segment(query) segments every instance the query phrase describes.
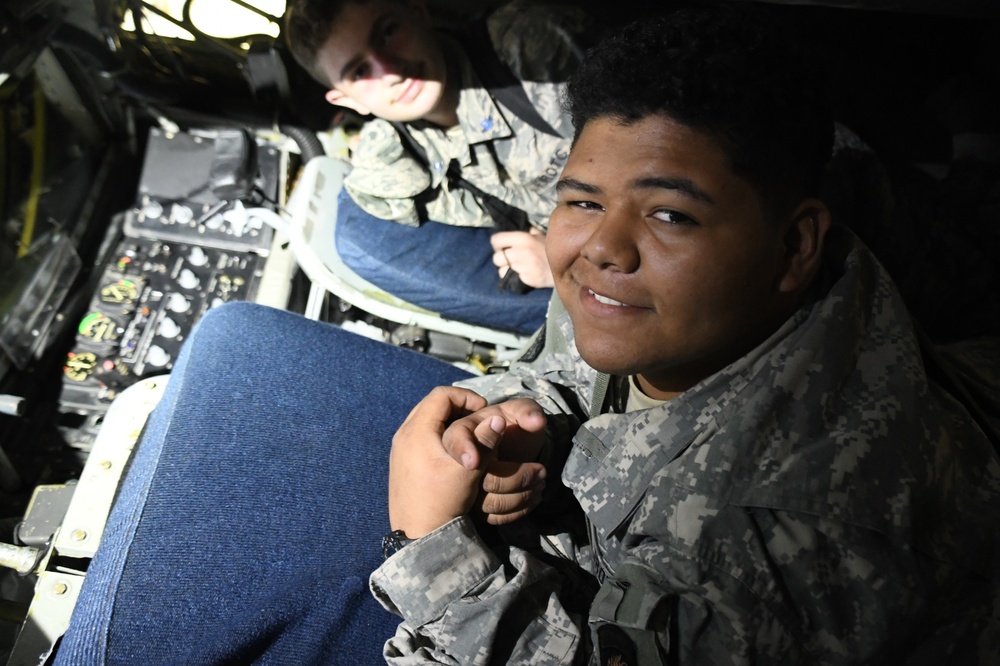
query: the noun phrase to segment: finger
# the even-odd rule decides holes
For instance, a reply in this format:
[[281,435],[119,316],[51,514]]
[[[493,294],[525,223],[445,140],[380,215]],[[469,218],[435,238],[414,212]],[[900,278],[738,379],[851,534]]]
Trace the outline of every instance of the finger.
[[[451,424],[442,436],[442,443],[446,452],[455,460],[470,470],[484,469],[495,456],[494,452],[507,426],[507,422],[496,407],[482,409]],[[486,453],[486,460],[482,454]]]
[[522,430],[528,432],[539,432],[545,429],[546,423],[546,416],[540,405],[531,398],[518,398],[497,405],[509,424],[515,424]]
[[509,266],[509,259],[504,249],[495,252],[492,256],[492,260],[495,266],[502,267]]
[[482,487],[485,492],[495,494],[506,494],[522,492],[530,489],[540,482],[545,480],[547,472],[543,464],[532,462],[517,462],[496,460],[492,462],[482,480]]
[[[544,412],[534,400],[522,398],[486,407],[453,422],[442,433],[442,443],[447,454],[470,470],[484,469],[496,456],[496,450],[505,436],[514,435],[512,452],[517,452],[518,460],[525,460],[522,454],[530,455],[533,459],[541,445],[541,439],[546,423]],[[521,432],[531,433],[536,441],[526,448],[524,443],[519,443]],[[487,460],[483,461],[482,452],[487,453]]]
[[[444,450],[442,439],[450,423],[471,413],[485,406],[486,400],[472,391],[456,387],[437,387],[415,406],[394,434],[392,442],[392,451],[394,455],[401,450],[422,449],[430,455],[447,455]],[[456,461],[461,459],[455,456]]]
[[494,233],[490,236],[490,241],[492,246],[495,250],[499,250],[505,247],[509,247],[517,242],[526,232],[512,231],[502,231]]
[[545,481],[540,481],[536,486],[519,493],[499,494],[485,494],[482,499],[481,509],[484,514],[498,516],[514,514],[536,506],[541,499],[545,486]]
[[495,450],[499,444],[502,437],[507,427],[507,423],[504,417],[498,413],[487,415],[474,429],[474,435],[477,443],[491,450]]
[[474,412],[486,406],[486,400],[476,392],[467,389],[451,386],[441,386],[434,389],[414,407],[404,421],[403,426],[416,422],[427,423],[446,423]]
[[492,525],[506,525],[522,518],[532,512],[542,501],[542,492],[545,486],[541,486],[516,496],[508,495],[486,495],[481,507],[486,517],[486,522]]

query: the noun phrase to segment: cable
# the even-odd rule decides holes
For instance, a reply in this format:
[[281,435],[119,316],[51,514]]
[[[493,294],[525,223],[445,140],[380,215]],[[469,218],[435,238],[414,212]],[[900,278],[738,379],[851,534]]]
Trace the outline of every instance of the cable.
[[45,100],[41,83],[36,74],[34,96],[34,114],[33,143],[32,149],[33,159],[29,195],[26,204],[25,218],[18,250],[17,257],[24,257],[28,252],[32,241],[44,176],[45,130]]
[[[283,234],[288,235],[289,222],[277,213],[267,208],[244,208],[243,211],[247,219],[255,217]],[[237,209],[225,212],[224,217],[235,212]],[[229,217],[226,221],[231,221]]]

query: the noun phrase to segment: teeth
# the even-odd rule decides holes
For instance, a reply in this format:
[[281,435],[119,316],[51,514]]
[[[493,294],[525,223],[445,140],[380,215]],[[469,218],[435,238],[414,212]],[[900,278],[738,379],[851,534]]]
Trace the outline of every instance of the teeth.
[[593,291],[588,289],[589,293],[594,296],[597,301],[603,304],[618,306],[620,307],[626,305],[623,303],[615,300],[601,295]]

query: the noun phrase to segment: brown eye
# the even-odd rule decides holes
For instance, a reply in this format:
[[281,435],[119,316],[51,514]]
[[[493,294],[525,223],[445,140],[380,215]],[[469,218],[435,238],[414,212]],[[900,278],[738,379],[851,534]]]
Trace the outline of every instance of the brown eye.
[[653,211],[652,216],[656,219],[671,225],[679,225],[683,226],[696,225],[697,223],[693,218],[683,213],[674,210],[666,209]]
[[366,63],[359,66],[351,72],[350,79],[352,82],[356,82],[368,76],[370,69],[369,65]]

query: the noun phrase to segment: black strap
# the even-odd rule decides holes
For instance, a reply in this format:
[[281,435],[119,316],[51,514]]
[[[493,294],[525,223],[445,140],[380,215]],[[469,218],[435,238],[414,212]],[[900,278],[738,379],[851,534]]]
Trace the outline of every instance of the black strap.
[[543,133],[558,137],[563,137],[539,113],[528,97],[521,81],[500,58],[493,46],[485,19],[478,19],[470,23],[467,30],[455,35],[456,39],[461,44],[481,81],[492,97],[498,101],[531,127]]
[[[449,183],[454,187],[460,187],[472,193],[481,203],[494,222],[497,231],[529,231],[531,226],[526,212],[483,190],[462,176],[460,164],[454,159],[449,164],[446,173]],[[397,131],[404,146],[425,168],[429,168],[429,162],[426,152],[407,130],[404,123],[398,122],[391,123]]]

